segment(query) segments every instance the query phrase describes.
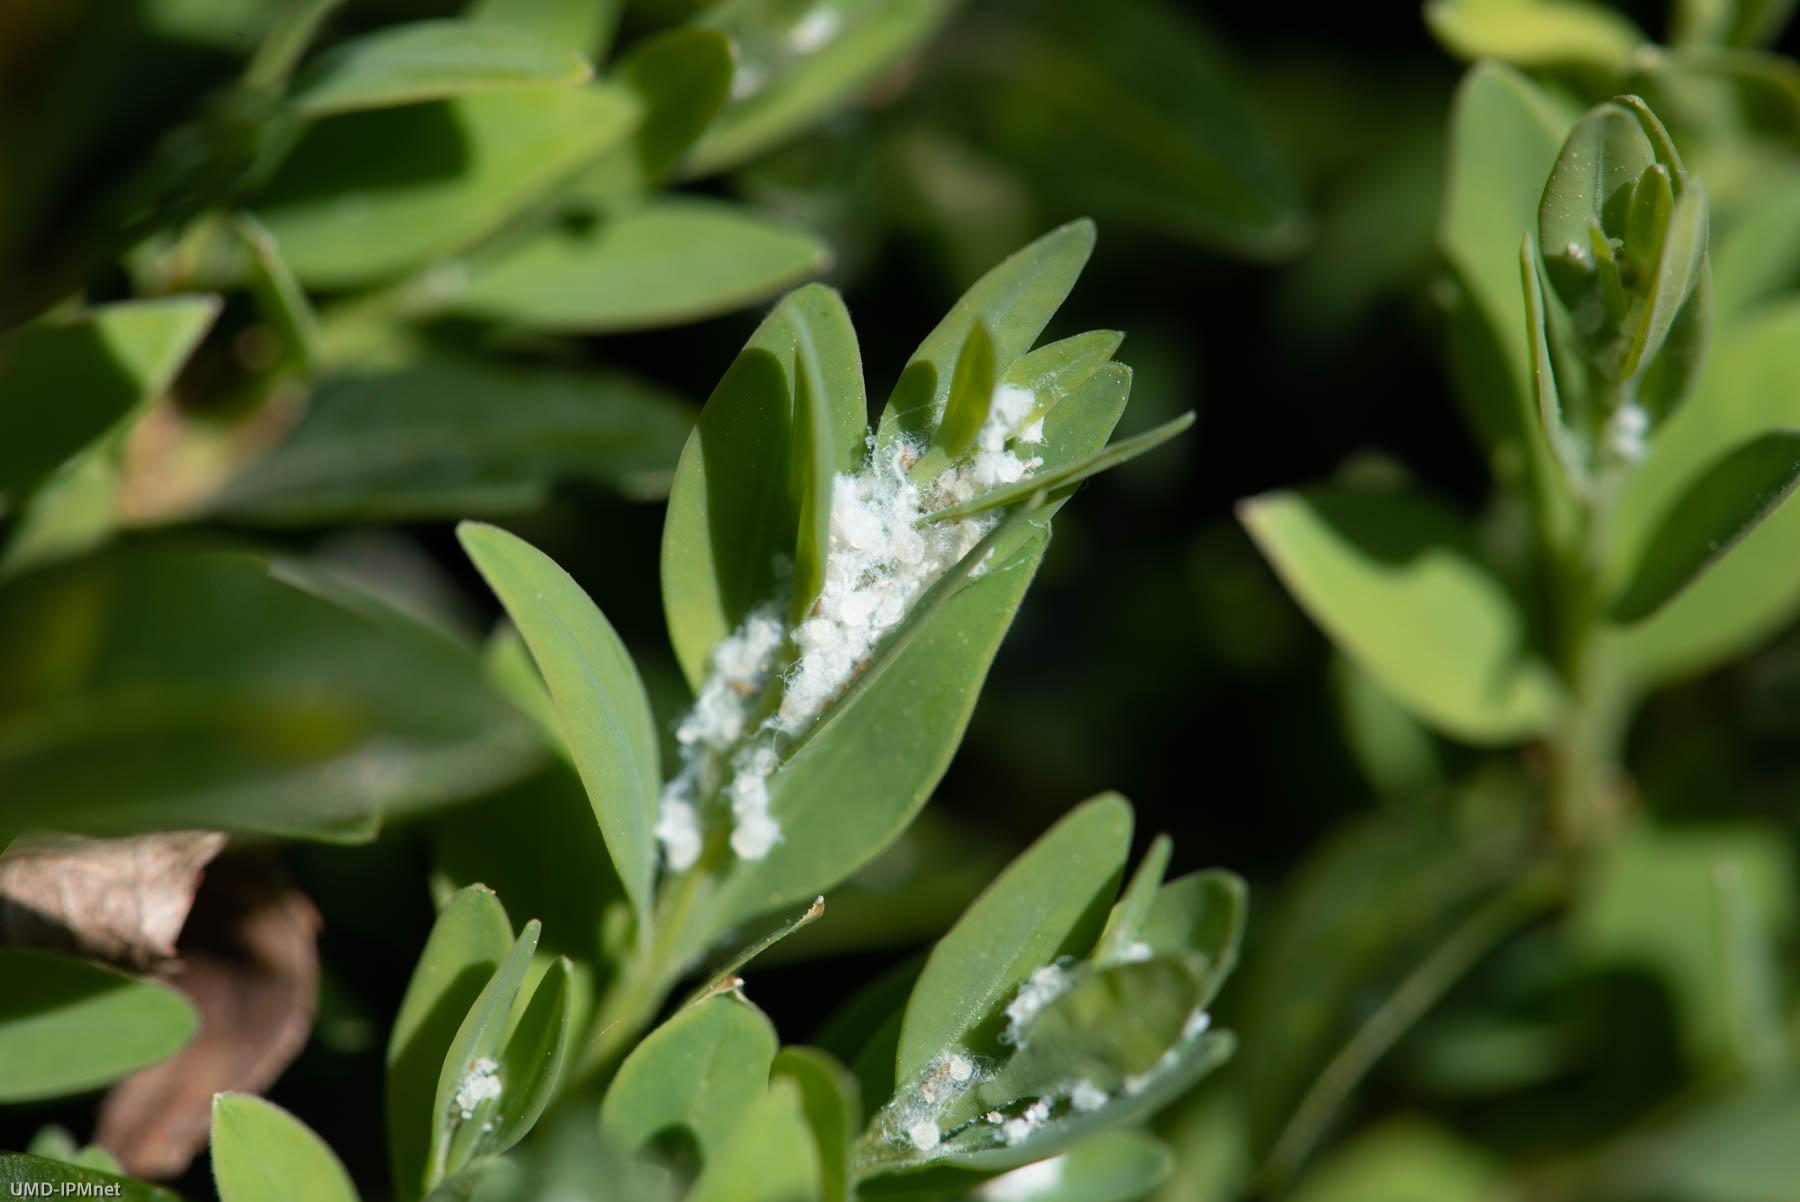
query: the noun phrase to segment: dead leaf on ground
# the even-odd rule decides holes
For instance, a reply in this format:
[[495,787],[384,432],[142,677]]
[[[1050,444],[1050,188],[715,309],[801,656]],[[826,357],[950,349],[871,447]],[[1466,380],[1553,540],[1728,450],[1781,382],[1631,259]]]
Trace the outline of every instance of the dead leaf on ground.
[[129,1174],[152,1179],[181,1175],[207,1142],[213,1094],[222,1091],[262,1092],[279,1077],[305,1045],[317,1005],[319,981],[317,942],[320,918],[310,901],[288,882],[279,865],[267,855],[247,853],[224,857],[210,868],[178,947],[180,959],[163,976],[190,997],[200,1013],[200,1029],[194,1040],[174,1058],[130,1076],[113,1087],[102,1103],[95,1141],[115,1155]]
[[91,838],[58,834],[31,834],[20,837],[0,857],[0,943],[68,951],[139,969],[149,969],[174,956],[176,942],[191,909],[205,867],[223,848],[227,836],[220,832],[188,831],[115,838]]

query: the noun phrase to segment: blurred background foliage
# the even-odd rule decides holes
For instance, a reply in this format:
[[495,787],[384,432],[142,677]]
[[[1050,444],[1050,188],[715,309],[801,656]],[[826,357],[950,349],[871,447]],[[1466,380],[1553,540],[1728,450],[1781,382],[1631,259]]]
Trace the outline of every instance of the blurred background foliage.
[[[817,1031],[820,1005],[935,937],[1008,856],[1078,798],[1112,787],[1136,799],[1141,835],[1176,834],[1176,871],[1223,863],[1253,882],[1247,967],[1218,1004],[1243,1049],[1226,1074],[1158,1122],[1176,1157],[1161,1202],[1260,1197],[1332,1202],[1619,1198],[1633,1202],[1791,1202],[1800,1195],[1794,840],[1800,813],[1800,638],[1780,612],[1728,653],[1691,661],[1646,707],[1627,741],[1632,821],[1585,857],[1574,889],[1501,890],[1533,870],[1545,768],[1538,748],[1487,753],[1428,731],[1311,626],[1237,525],[1238,499],[1305,480],[1415,481],[1469,515],[1489,505],[1497,470],[1465,423],[1444,351],[1451,286],[1438,249],[1452,95],[1465,62],[1494,57],[1527,72],[1573,111],[1623,90],[1653,101],[1712,197],[1720,314],[1765,314],[1762,391],[1800,399],[1791,299],[1800,278],[1800,79],[1782,0],[1600,4],[1483,0],[1318,8],[1065,0],[637,0],[624,4],[477,0],[466,16],[529,28],[516,53],[410,95],[359,88],[356,39],[400,23],[458,17],[461,6],[417,0],[13,0],[0,15],[0,321],[98,306],[94,316],[17,335],[0,362],[0,839],[41,824],[98,834],[201,823],[288,839],[279,855],[322,914],[322,1004],[310,1042],[270,1095],[307,1118],[364,1181],[381,1180],[381,1039],[431,915],[431,886],[536,821],[563,824],[554,859],[521,846],[516,880],[489,879],[515,912],[542,916],[547,937],[599,923],[591,889],[567,888],[604,857],[578,789],[482,681],[473,647],[496,614],[448,535],[452,518],[501,518],[570,569],[627,639],[663,714],[684,704],[654,587],[661,494],[694,411],[771,297],[814,276],[845,290],[873,380],[891,380],[927,324],[986,266],[1060,220],[1090,214],[1103,232],[1090,272],[1051,332],[1120,328],[1137,381],[1124,435],[1197,407],[1198,437],[1099,482],[1067,517],[935,803],[900,846],[831,898],[830,916],[772,951],[751,989],[789,1040]],[[0,1145],[20,1147],[43,1122],[87,1123],[82,1106],[0,1114]],[[1501,500],[1482,527],[1502,557],[1519,524]],[[232,550],[275,555],[273,575]]]

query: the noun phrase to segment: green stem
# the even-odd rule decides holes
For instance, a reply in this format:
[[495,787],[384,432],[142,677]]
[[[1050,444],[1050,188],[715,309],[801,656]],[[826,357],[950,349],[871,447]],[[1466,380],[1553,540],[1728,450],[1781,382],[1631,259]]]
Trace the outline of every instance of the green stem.
[[1407,975],[1389,997],[1347,1041],[1311,1085],[1276,1140],[1263,1169],[1267,1180],[1278,1183],[1290,1180],[1322,1136],[1346,1098],[1380,1059],[1458,982],[1508,936],[1556,902],[1562,891],[1560,871],[1548,864],[1527,873],[1485,901]]

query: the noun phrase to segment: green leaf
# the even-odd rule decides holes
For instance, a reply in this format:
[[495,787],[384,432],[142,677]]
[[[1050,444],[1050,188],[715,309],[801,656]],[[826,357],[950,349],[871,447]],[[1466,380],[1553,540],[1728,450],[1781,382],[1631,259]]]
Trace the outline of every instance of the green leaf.
[[1246,889],[1242,880],[1232,873],[1214,870],[1189,874],[1163,886],[1156,894],[1139,937],[1155,954],[1166,956],[1198,955],[1204,958],[1198,966],[1200,987],[1197,1005],[1208,1006],[1236,965],[1243,935],[1247,906]]
[[1093,375],[1108,363],[1123,341],[1124,335],[1116,331],[1096,330],[1072,336],[1034,349],[1016,359],[1002,374],[1001,384],[1031,392],[1038,398],[1027,422],[1041,418],[1063,400],[1077,393]]
[[1070,812],[1007,868],[933,949],[907,1006],[896,1062],[896,1080],[910,1081],[945,1052],[971,1046],[986,1051],[990,1041],[982,1031],[1031,973],[1066,954],[1079,954],[1094,944],[1117,891],[1129,845],[1132,820],[1130,806],[1117,795],[1103,795]]
[[106,435],[127,428],[144,406],[165,391],[220,309],[217,297],[188,296],[105,305],[66,319],[49,319],[16,330],[0,346],[0,503],[12,501],[70,457]]
[[25,1196],[25,1187],[50,1187],[59,1192],[50,1196],[81,1196],[117,1198],[129,1202],[180,1202],[179,1195],[158,1187],[109,1172],[27,1154],[0,1152],[0,1184],[6,1187],[11,1198]]
[[1620,585],[1611,604],[1611,618],[1624,623],[1638,622],[1660,609],[1741,542],[1754,528],[1773,513],[1800,482],[1800,431],[1777,430],[1755,437],[1710,466],[1668,510],[1646,546],[1644,557],[1627,581]]
[[769,1082],[768,1089],[749,1106],[738,1125],[706,1164],[686,1198],[688,1202],[803,1202],[821,1196],[820,1159],[805,1115],[803,1092],[795,1082],[784,1079]]
[[1389,1119],[1357,1133],[1321,1161],[1292,1194],[1294,1202],[1486,1202],[1505,1188],[1505,1177],[1500,1167],[1482,1150],[1467,1143],[1441,1127],[1422,1119]]
[[499,1060],[499,1075],[504,1087],[493,1117],[494,1130],[483,1133],[479,1146],[483,1155],[497,1155],[510,1149],[528,1134],[552,1101],[571,1042],[572,1029],[570,1003],[572,965],[566,957],[551,962],[509,1034]]
[[737,53],[731,100],[687,158],[684,174],[696,176],[727,170],[806,129],[928,38],[954,6],[954,0],[835,0],[827,5],[795,6],[772,0],[727,0],[707,11],[702,23],[728,35]]
[[386,1113],[391,1168],[396,1192],[403,1200],[417,1198],[425,1185],[439,1078],[446,1055],[464,1019],[513,946],[513,929],[496,895],[484,886],[472,885],[458,891],[440,912],[412,975],[390,1033],[386,1057]]
[[[789,301],[794,338],[792,427],[789,458],[794,509],[797,516],[793,589],[789,607],[790,622],[797,623],[811,607],[823,586],[830,539],[830,517],[834,478],[860,461],[867,420],[860,359],[854,328],[837,292],[813,286]],[[832,377],[826,377],[826,362],[833,366]]]
[[529,32],[599,60],[612,39],[624,0],[472,0],[463,14],[467,21],[509,26]]
[[1184,432],[1195,423],[1195,414],[1189,412],[1153,429],[1121,441],[1075,462],[1051,466],[1047,454],[1045,466],[1024,481],[992,489],[971,501],[934,512],[928,519],[933,522],[957,519],[1015,504],[1038,492],[1059,493],[1088,478],[1135,459]]
[[950,462],[959,459],[971,446],[988,417],[995,385],[996,368],[992,341],[983,322],[977,321],[971,327],[956,360],[942,418],[932,441]]
[[250,287],[265,318],[275,329],[293,363],[305,376],[317,374],[323,357],[317,319],[304,290],[281,255],[273,236],[250,214],[239,214],[233,220],[233,230],[250,257]]
[[36,572],[0,590],[0,759],[0,840],[31,826],[104,836],[201,827],[335,841],[368,840],[386,817],[476,797],[514,779],[542,759],[541,742],[528,720],[487,686],[474,653],[432,628],[297,568],[237,552],[135,547]]
[[519,29],[449,19],[414,22],[386,27],[340,43],[311,61],[295,81],[288,100],[301,116],[311,118],[412,104],[499,89],[587,82],[592,76],[592,66],[573,50]]
[[850,1196],[849,1147],[862,1119],[856,1080],[831,1054],[811,1047],[785,1047],[775,1057],[770,1068],[770,1081],[788,1080],[798,1087],[804,1112],[819,1156],[820,1186],[819,1202],[847,1202]]
[[636,43],[614,68],[613,79],[637,94],[645,114],[633,146],[637,185],[647,187],[660,183],[708,128],[728,100],[734,66],[731,40],[720,31],[701,27],[684,27],[666,31]]
[[1628,19],[1609,8],[1576,0],[1428,0],[1425,6],[1426,24],[1448,50],[1465,60],[1496,59],[1526,67],[1591,67],[1610,72],[1623,69],[1632,54],[1650,40]]
[[523,88],[324,119],[312,125],[253,204],[298,278],[311,287],[342,288],[375,282],[456,252],[497,229],[566,176],[633,132],[639,114],[636,99],[622,89],[592,83],[583,87]]
[[1234,50],[1212,35],[1192,7],[1159,0],[1099,7],[1081,0],[1038,0],[1023,20],[989,13],[936,53],[949,80],[941,106],[975,144],[1016,170],[1031,196],[1051,210],[1086,213],[1109,225],[1127,223],[1159,235],[1258,259],[1290,256],[1305,244],[1311,225],[1293,167],[1267,124]]
[[451,311],[559,332],[611,332],[687,322],[744,307],[822,271],[829,264],[829,249],[813,236],[728,201],[685,197],[657,200],[588,221],[549,224],[469,263],[467,280],[447,301]]
[[1698,1202],[1784,1202],[1800,1169],[1800,1150],[1791,1136],[1800,1120],[1800,1088],[1791,1080],[1774,1085],[1742,1090],[1711,1097],[1610,1146],[1596,1183],[1610,1197],[1669,1197]]
[[1014,1202],[1137,1202],[1162,1183],[1171,1174],[1176,1160],[1167,1147],[1153,1136],[1138,1131],[1111,1131],[1090,1137],[1052,1160],[1022,1167],[994,1179],[973,1193],[975,1198],[1002,1198]]
[[[65,1128],[51,1124],[39,1129],[25,1150],[30,1155],[64,1162],[75,1167],[118,1176],[123,1174],[117,1160],[105,1148],[92,1144],[81,1148]],[[0,1169],[0,1180],[4,1180],[4,1172]]]
[[1527,333],[1530,350],[1530,379],[1536,403],[1537,420],[1535,427],[1561,469],[1564,480],[1580,488],[1586,480],[1586,468],[1582,450],[1571,427],[1557,382],[1550,344],[1542,264],[1533,238],[1528,234],[1522,240],[1520,254],[1521,280],[1524,294]]
[[174,1055],[192,1038],[199,1018],[186,998],[164,985],[131,977],[79,958],[23,948],[0,948],[0,978],[8,983],[0,999],[0,1062],[7,1069],[0,1077],[0,1102],[20,1102],[85,1092]]
[[[1744,906],[1780,944],[1795,927],[1795,863],[1781,837],[1772,828],[1720,825],[1677,828],[1644,825],[1616,842],[1597,863],[1568,920],[1568,936],[1575,953],[1587,966],[1633,968],[1653,974],[1670,995],[1686,1060],[1696,1072],[1734,1063],[1757,1073],[1770,1067],[1756,1056],[1757,1043],[1746,1039],[1730,976],[1735,955],[1727,906]],[[1734,899],[1720,888],[1732,876],[1743,896]]]
[[791,294],[760,324],[708,400],[678,463],[664,526],[661,567],[665,615],[676,656],[691,687],[698,690],[713,646],[738,626],[752,610],[779,599],[775,558],[794,553],[800,524],[789,467],[794,420],[787,373],[804,339],[817,354],[838,470],[849,471],[857,461],[867,414],[856,338],[840,298],[829,289],[808,286]]
[[1110,913],[1105,927],[1090,956],[1097,963],[1107,963],[1124,958],[1133,944],[1140,941],[1142,929],[1158,896],[1173,848],[1172,840],[1165,834],[1159,834],[1153,841],[1127,886]]
[[[516,1087],[532,1093],[531,1086],[499,1075],[516,1063],[504,1053],[513,1015],[537,947],[541,926],[535,918],[525,924],[505,959],[468,1010],[451,1041],[439,1073],[432,1110],[432,1125],[424,1185],[426,1192],[491,1150],[502,1109],[499,1101]],[[484,1078],[498,1082],[498,1093],[484,1093],[477,1087]],[[541,1070],[534,1060],[525,1057],[534,1075]]]
[[[771,808],[782,829],[782,839],[764,860],[734,862],[713,900],[713,923],[720,931],[827,890],[883,851],[910,823],[945,770],[965,728],[986,672],[1043,554],[1046,536],[1020,509],[1018,526],[1001,526],[916,602],[905,624],[885,641],[870,664],[800,741],[770,783]],[[992,548],[996,558],[978,579],[966,579]],[[1024,539],[1008,549],[1015,533]]]
[[1455,737],[1482,744],[1512,743],[1544,729],[1558,711],[1558,688],[1549,667],[1536,656],[1522,605],[1476,553],[1471,535],[1454,515],[1421,498],[1402,494],[1372,495],[1322,489],[1266,495],[1241,504],[1240,518],[1299,603],[1324,630],[1395,697]]
[[1518,477],[1522,462],[1534,478],[1549,479],[1548,450],[1532,432],[1538,410],[1531,385],[1533,360],[1519,275],[1518,247],[1524,235],[1536,229],[1544,182],[1557,159],[1569,121],[1549,97],[1526,78],[1507,68],[1485,62],[1469,70],[1458,90],[1452,115],[1449,163],[1437,241],[1460,289],[1451,310],[1452,364],[1460,390],[1504,480]]
[[496,527],[464,522],[458,529],[459,539],[527,642],[551,692],[568,743],[621,881],[643,924],[648,924],[657,853],[653,836],[661,784],[657,735],[644,686],[621,639],[579,585],[550,559],[524,541]]
[[538,511],[564,479],[598,480],[634,498],[662,495],[693,420],[692,411],[676,398],[644,380],[621,374],[545,367],[519,368],[461,356],[441,355],[407,369],[329,379],[313,397],[296,429],[229,483],[208,505],[208,512],[265,525],[318,524],[350,520],[411,521]]
[[1068,295],[1091,253],[1096,235],[1092,222],[1083,220],[1067,224],[1014,253],[978,280],[930,333],[909,360],[882,413],[878,431],[878,453],[903,435],[924,439],[936,429],[949,396],[955,362],[976,323],[985,324],[992,339],[994,363],[1003,370],[1028,351]]
[[252,1094],[220,1093],[213,1098],[211,1148],[213,1172],[221,1202],[357,1202],[358,1194],[340,1160],[320,1138],[288,1112]]
[[1638,397],[1656,421],[1666,420],[1693,390],[1712,331],[1711,281],[1708,254],[1708,209],[1701,181],[1694,179],[1676,203],[1656,271],[1640,336],[1633,344],[1640,381]]
[[[1748,442],[1778,428],[1800,426],[1800,363],[1789,351],[1800,334],[1800,303],[1774,305],[1721,331],[1690,404],[1683,406],[1656,436],[1654,451],[1627,482],[1617,505],[1608,578],[1621,581],[1652,554],[1659,523],[1715,462]],[[1800,604],[1800,591],[1788,567],[1800,553],[1800,510],[1784,506],[1749,534],[1739,551],[1719,560],[1659,612],[1625,632],[1619,660],[1639,679],[1649,684],[1688,674],[1741,654],[1784,624]]]
[[634,1149],[655,1140],[690,1138],[704,1161],[711,1164],[764,1092],[778,1045],[774,1029],[760,1011],[729,992],[683,1008],[644,1038],[620,1066],[599,1109],[602,1130]]

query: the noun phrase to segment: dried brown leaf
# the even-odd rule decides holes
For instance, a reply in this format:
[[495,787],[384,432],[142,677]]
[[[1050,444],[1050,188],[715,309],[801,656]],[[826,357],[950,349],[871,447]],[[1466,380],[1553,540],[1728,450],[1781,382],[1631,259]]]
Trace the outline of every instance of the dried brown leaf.
[[0,942],[68,951],[144,970],[172,957],[205,868],[224,846],[226,835],[216,832],[188,831],[115,838],[93,838],[56,834],[30,834],[17,839],[0,858]]
[[166,1178],[181,1174],[207,1142],[213,1094],[222,1091],[262,1092],[279,1077],[305,1045],[317,1005],[319,978],[317,939],[321,919],[309,900],[289,884],[274,861],[263,855],[239,854],[220,859],[209,872],[178,946],[180,960],[165,973],[165,980],[188,995],[201,1015],[198,1035],[179,1055],[117,1083],[103,1101],[95,1141],[114,1154],[128,1173],[139,1177]]

